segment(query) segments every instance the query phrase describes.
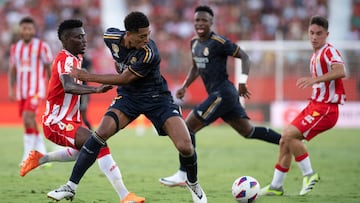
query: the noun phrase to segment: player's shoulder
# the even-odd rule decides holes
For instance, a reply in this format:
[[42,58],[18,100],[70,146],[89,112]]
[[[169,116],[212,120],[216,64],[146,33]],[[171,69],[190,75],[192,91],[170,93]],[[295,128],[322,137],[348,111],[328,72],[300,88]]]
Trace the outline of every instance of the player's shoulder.
[[103,36],[105,40],[118,40],[122,38],[124,36],[125,32],[126,31],[121,31],[120,29],[111,27],[111,28],[106,29],[106,31],[105,31]]
[[74,56],[69,52],[64,49],[62,49],[56,56],[55,62],[56,61],[65,60],[69,58],[77,58]]
[[336,55],[341,55],[338,49],[337,49],[333,46],[334,45],[330,43],[326,43],[323,48],[323,51],[320,52],[324,55],[329,55],[329,53],[338,54]]
[[228,40],[227,38],[221,35],[217,34],[213,32],[212,31],[210,38],[212,40],[219,43],[224,44],[226,44],[224,43],[228,41]]

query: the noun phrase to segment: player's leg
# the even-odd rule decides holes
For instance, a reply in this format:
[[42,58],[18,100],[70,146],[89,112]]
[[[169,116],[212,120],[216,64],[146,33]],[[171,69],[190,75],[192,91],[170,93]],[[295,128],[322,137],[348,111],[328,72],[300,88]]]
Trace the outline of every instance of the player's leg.
[[[181,164],[181,156],[179,153],[179,157],[180,165],[179,170],[174,174],[170,176],[158,179],[160,180],[158,181],[164,185],[171,187],[178,186],[185,186],[186,176],[186,170],[185,166]],[[195,133],[202,129],[205,125],[196,115],[195,117],[194,111],[191,111],[187,117],[186,120],[186,124],[189,130],[190,138],[191,136],[191,141],[195,149],[196,146]]]
[[251,139],[257,139],[276,144],[280,144],[279,143],[281,136],[280,134],[269,128],[260,126],[254,126],[250,123],[249,118],[246,113],[245,110],[237,100],[236,104],[231,111],[228,112],[222,116],[223,120],[226,122],[241,135],[246,138]]
[[[82,145],[89,136],[90,132],[85,128],[81,127],[81,124],[74,122],[68,122],[66,123],[60,122],[56,124],[47,124],[43,123],[43,130],[45,135],[47,139],[56,144],[60,146],[69,147],[71,148],[64,148],[53,152],[47,153],[43,153],[36,150],[31,151],[29,155],[22,165],[20,171],[20,176],[25,176],[29,172],[39,166],[46,163],[58,161],[59,162],[75,161],[78,156],[79,152],[78,147],[75,146],[75,143],[80,141],[81,139]],[[82,132],[83,136],[76,137],[77,132]]]
[[36,135],[37,129],[35,124],[36,120],[35,116],[35,112],[29,109],[27,100],[21,100],[19,104],[20,106],[20,112],[22,119],[24,127],[24,133],[23,137],[24,149],[23,155],[21,163],[25,160],[28,155],[30,151],[34,149],[36,140]]
[[[114,134],[120,129],[126,126],[131,120],[124,114],[120,111],[116,109],[110,109],[103,117],[101,121],[100,125],[96,132],[92,132],[90,136],[86,141],[82,147],[78,158],[73,168],[72,173],[67,184],[62,186],[58,189],[52,191],[48,193],[48,197],[56,200],[67,199],[72,199],[74,196],[78,185],[81,179],[86,172],[92,165],[95,161],[103,147],[106,147],[106,140]],[[85,136],[81,133],[76,135],[80,139],[75,143],[77,147],[80,147]]]
[[28,123],[29,127],[35,130],[35,137],[33,149],[34,149],[44,154],[47,152],[42,134],[39,132],[38,125],[36,120],[36,116],[38,109],[42,102],[42,100],[36,97],[29,97],[25,102],[24,111],[25,115],[24,116],[25,123]]
[[186,125],[184,121],[178,116],[172,116],[167,119],[163,125],[163,129],[170,138],[179,152],[180,156],[181,165],[185,166],[187,177],[186,184],[190,191],[192,195],[193,201],[196,203],[206,203],[207,199],[205,193],[198,182],[197,171],[197,159],[196,152],[191,142],[191,139]]
[[[186,118],[186,124],[189,130],[190,136],[194,147],[196,147],[196,143],[195,134],[204,127],[212,123],[218,118],[225,112],[230,110],[232,103],[228,104],[229,100],[223,99],[220,93],[213,93],[208,96],[208,98],[194,108]],[[184,186],[186,178],[186,172],[185,166],[182,165],[180,160],[180,166],[178,171],[172,175],[167,177],[162,178],[158,179],[161,184],[172,187],[175,186]],[[181,159],[181,155],[179,155],[179,159]],[[226,107],[230,107],[229,109]]]
[[295,143],[298,141],[302,142],[301,141],[302,136],[299,130],[293,126],[289,126],[283,130],[283,135],[280,141],[278,161],[275,167],[274,171],[273,178],[270,185],[268,185],[261,189],[261,195],[274,195],[279,196],[283,195],[284,191],[283,190],[283,184],[289,170],[291,162],[292,156],[290,145]]
[[139,197],[134,193],[128,191],[122,179],[121,171],[120,170],[110,153],[110,149],[107,147],[103,147],[102,149],[101,147],[99,154],[97,158],[98,162],[98,165],[100,169],[106,176],[109,181],[117,193],[120,199],[124,202],[129,202],[140,203],[145,202],[145,198],[143,197]]
[[[334,127],[338,119],[339,113],[337,104],[328,104],[310,103],[308,108],[305,109],[304,117],[301,121],[307,125],[300,125],[300,121],[295,122],[296,126],[302,132],[307,132],[302,134],[308,142],[309,141],[316,136],[321,133],[328,130],[333,127]],[[301,195],[305,195],[310,192],[311,192],[315,185],[320,179],[319,174],[313,170],[311,164],[309,155],[307,150],[303,142],[302,142],[295,145],[291,146],[291,150],[300,169],[302,173],[303,177],[303,183],[302,188],[299,194]],[[309,127],[304,129],[304,126],[311,126]]]

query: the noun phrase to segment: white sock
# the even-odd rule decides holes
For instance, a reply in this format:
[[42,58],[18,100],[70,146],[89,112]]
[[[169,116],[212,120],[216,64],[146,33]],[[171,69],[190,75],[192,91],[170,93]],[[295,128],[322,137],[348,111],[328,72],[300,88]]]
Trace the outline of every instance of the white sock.
[[105,174],[115,190],[118,194],[120,198],[120,199],[124,199],[129,192],[123,182],[121,173],[118,167],[112,157],[110,153],[98,159],[98,163],[99,167],[104,174]]
[[314,173],[312,168],[309,156],[306,157],[306,158],[298,162],[297,163],[301,171],[303,176],[313,175],[312,174]]
[[36,150],[43,154],[46,154],[47,151],[44,143],[43,137],[41,133],[40,133],[36,135],[35,134],[34,149]]
[[282,187],[287,174],[287,172],[282,172],[279,170],[275,168],[273,178],[271,184],[271,186],[277,189],[278,189]]
[[80,152],[78,150],[71,148],[64,148],[59,150],[47,153],[46,155],[39,160],[39,163],[40,165],[48,162],[66,162],[75,161],[77,158]]
[[33,134],[27,134],[25,133],[23,138],[24,148],[24,152],[22,160],[22,162],[26,159],[30,151],[34,149],[35,139],[35,135]]

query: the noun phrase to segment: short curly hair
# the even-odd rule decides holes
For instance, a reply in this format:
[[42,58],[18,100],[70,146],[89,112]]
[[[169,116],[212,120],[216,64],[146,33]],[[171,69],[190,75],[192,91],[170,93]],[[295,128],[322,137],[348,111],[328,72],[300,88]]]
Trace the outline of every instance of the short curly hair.
[[58,30],[58,37],[61,41],[62,40],[64,35],[66,34],[68,30],[75,28],[78,28],[83,26],[83,22],[81,20],[75,19],[68,19],[70,20],[65,20],[59,25]]
[[144,13],[136,11],[130,13],[125,17],[124,22],[125,27],[126,31],[134,32],[138,32],[138,29],[143,28],[149,27],[149,21],[147,17]]
[[209,13],[213,18],[214,16],[213,10],[209,7],[210,6],[204,5],[202,6],[197,6],[195,9],[195,13],[201,11]]

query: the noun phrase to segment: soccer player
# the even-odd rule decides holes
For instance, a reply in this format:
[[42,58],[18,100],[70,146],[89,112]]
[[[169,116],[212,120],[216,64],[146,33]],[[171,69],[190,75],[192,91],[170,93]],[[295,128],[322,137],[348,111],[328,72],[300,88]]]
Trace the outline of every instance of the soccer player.
[[207,198],[198,181],[197,174],[197,160],[196,153],[192,145],[190,136],[185,123],[181,116],[179,108],[174,102],[165,80],[160,73],[160,54],[154,41],[150,39],[149,21],[146,15],[140,12],[135,11],[126,16],[124,22],[126,31],[121,31],[115,28],[109,28],[104,35],[105,44],[109,48],[116,63],[117,70],[120,74],[110,74],[104,75],[94,74],[76,69],[72,69],[72,75],[82,81],[90,81],[105,84],[109,84],[118,85],[117,91],[118,95],[114,100],[108,110],[103,117],[100,125],[87,141],[81,150],[70,178],[66,185],[59,188],[48,193],[49,196],[59,200],[65,198],[72,198],[81,179],[89,167],[93,164],[100,149],[105,145],[107,140],[121,129],[124,128],[141,114],[144,114],[154,125],[159,135],[168,135],[179,152],[181,161],[185,167],[187,172],[187,185],[192,195],[194,203],[207,203]]
[[21,163],[23,162],[31,150],[35,149],[43,153],[46,153],[46,149],[44,143],[43,138],[39,131],[36,119],[37,111],[45,96],[46,86],[46,77],[50,75],[50,65],[53,58],[49,45],[44,41],[35,37],[35,21],[29,17],[25,17],[19,21],[19,34],[21,39],[11,46],[10,55],[9,82],[9,94],[10,100],[14,101],[16,98],[19,102],[19,112],[22,117],[25,130],[23,138],[24,146],[24,151]]
[[320,180],[319,174],[312,169],[309,155],[303,140],[309,141],[319,134],[334,127],[338,119],[339,114],[338,105],[344,103],[345,99],[345,93],[342,80],[341,78],[345,77],[345,71],[344,62],[339,51],[333,47],[334,46],[327,42],[327,38],[329,34],[328,29],[329,24],[326,18],[319,16],[315,16],[310,19],[308,30],[309,38],[313,48],[313,54],[310,61],[310,69],[311,77],[303,77],[298,79],[296,85],[300,88],[313,87],[312,95],[308,104],[291,123],[291,124],[284,129],[280,143],[279,157],[275,169],[271,184],[261,189],[261,195],[283,195],[283,183],[291,165],[291,160],[293,156],[301,171],[303,176],[303,184],[299,195],[305,195],[311,191],[316,183]]
[[[181,99],[184,97],[186,90],[199,75],[202,79],[208,93],[208,97],[200,104],[195,107],[186,118],[186,123],[189,129],[193,144],[195,147],[195,134],[204,127],[210,124],[219,118],[221,118],[241,135],[246,138],[263,140],[271,143],[278,144],[281,137],[281,135],[269,128],[251,125],[245,110],[241,105],[239,101],[239,95],[245,98],[250,98],[251,94],[248,90],[246,84],[250,67],[250,61],[248,55],[237,45],[233,43],[226,38],[215,33],[211,30],[214,14],[211,8],[207,6],[199,6],[195,8],[194,21],[194,28],[198,36],[191,41],[191,48],[193,64],[181,88],[176,93],[177,98]],[[229,55],[241,59],[243,65],[238,90],[235,87],[228,79],[227,66],[227,59]],[[184,165],[180,163],[180,168],[174,175],[160,179],[159,182],[167,186],[183,186],[186,179],[186,175]]]
[[[81,159],[80,149],[93,132],[87,128],[82,126],[79,109],[80,101],[80,95],[95,93],[102,93],[112,89],[112,85],[102,85],[98,87],[83,85],[81,81],[71,77],[69,73],[73,69],[81,69],[82,59],[82,54],[84,54],[86,47],[86,38],[82,21],[73,19],[63,21],[58,28],[58,36],[64,49],[58,53],[53,63],[46,104],[46,109],[42,119],[44,134],[51,141],[62,146],[72,147],[48,154],[43,154],[33,150],[25,161],[19,174],[23,176],[31,170],[44,163],[50,161],[74,161],[76,158]],[[120,171],[112,157],[109,149],[105,143],[98,150],[98,152],[94,158],[98,160],[99,166],[101,170],[107,177],[122,200],[121,202],[128,202],[143,203],[145,199],[129,192],[123,183]],[[56,196],[49,194],[49,197],[55,200],[61,200]],[[67,199],[72,199],[73,193],[72,196],[68,196]],[[69,188],[68,191],[73,191]]]

